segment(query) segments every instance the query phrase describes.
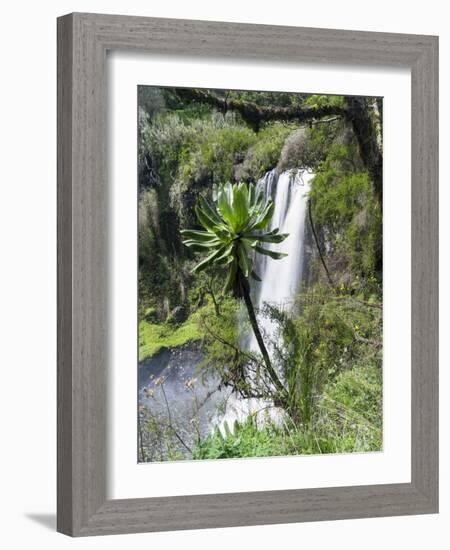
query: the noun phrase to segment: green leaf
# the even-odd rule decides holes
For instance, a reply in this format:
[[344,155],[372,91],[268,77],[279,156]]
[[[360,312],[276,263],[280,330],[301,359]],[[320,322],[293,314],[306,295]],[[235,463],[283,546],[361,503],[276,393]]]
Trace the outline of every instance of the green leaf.
[[231,437],[232,435],[232,434],[228,425],[228,422],[225,420],[223,425],[225,433],[225,434],[227,437]]
[[285,253],[281,253],[266,249],[263,248],[259,246],[256,246],[255,249],[258,252],[264,255],[266,255],[276,260],[281,259],[287,256],[287,254]]
[[232,205],[233,205],[233,200],[232,196],[233,194],[231,184],[226,184],[218,189],[217,196],[217,204],[218,210],[223,218],[229,225],[234,232],[235,228],[235,222]]
[[261,242],[266,243],[280,243],[284,241],[289,235],[290,234],[283,234],[277,233],[279,234],[264,234],[260,235],[258,240]]
[[211,232],[215,224],[212,219],[209,218],[202,210],[199,205],[199,203],[197,203],[194,207],[194,209],[197,215],[198,220],[205,229]]
[[[235,231],[239,232],[244,228],[248,220],[247,215],[248,215],[248,211],[246,202],[246,198],[243,192],[241,185],[235,185],[233,189],[233,212],[235,220]],[[244,186],[245,189],[245,183]]]
[[234,259],[234,255],[231,253],[229,253],[220,258],[220,260],[215,260],[215,263],[218,265],[227,265],[231,263]]
[[245,277],[248,277],[252,270],[252,260],[248,257],[246,252],[244,246],[238,246],[237,248],[237,252],[239,261],[239,265]]
[[263,248],[260,243],[272,243],[276,244],[281,242],[289,235],[280,233],[278,228],[261,234],[261,230],[265,228],[273,216],[274,204],[272,200],[266,198],[264,190],[260,187],[242,182],[238,184],[228,183],[213,187],[213,196],[214,204],[210,205],[203,196],[199,196],[195,209],[199,222],[207,231],[185,230],[181,232],[184,238],[183,243],[192,250],[203,253],[208,252],[208,256],[195,266],[192,272],[196,273],[214,264],[227,266],[228,277],[224,288],[224,292],[235,287],[238,269],[246,279],[251,276],[254,280],[261,281],[259,275],[253,271],[253,259],[255,251],[279,260],[287,255]]
[[207,243],[203,243],[190,240],[192,241],[183,241],[184,245],[188,247],[190,249],[196,252],[207,252],[210,250],[217,248],[217,246],[223,244],[218,240],[214,242]]
[[212,232],[221,239],[225,241],[230,238],[229,232],[226,225],[222,221],[220,224],[216,223],[203,211],[199,205],[195,205],[194,209],[201,224],[210,232]]
[[257,218],[251,228],[251,230],[255,230],[262,229],[268,224],[272,217],[274,208],[274,203],[270,200],[263,210],[262,213],[257,216]]
[[251,216],[253,216],[257,211],[261,211],[264,209],[266,202],[266,198],[263,189],[260,187],[256,186],[255,189],[254,194],[254,198],[252,202],[252,206],[250,210],[251,212]]
[[223,291],[224,294],[231,290],[232,289],[234,285],[237,272],[237,261],[234,257],[233,259],[234,259],[231,264],[229,270],[227,278],[224,286]]
[[198,200],[199,204],[200,207],[205,214],[213,221],[218,225],[223,224],[223,220],[220,217],[216,211],[208,202],[203,196],[200,196]]
[[231,255],[232,258],[233,247],[234,248],[233,244],[227,246],[224,251],[223,254],[214,259],[216,264],[229,263],[229,259]]
[[240,239],[247,247],[251,248],[255,248],[256,244],[257,246],[259,242],[259,239],[258,238],[250,239],[245,236]]
[[194,240],[202,242],[206,242],[211,241],[217,239],[217,234],[205,231],[193,230],[183,230],[179,233],[187,240]]
[[209,256],[201,262],[195,266],[192,270],[192,273],[196,273],[203,270],[204,269],[212,264],[216,258],[223,254],[226,248],[227,247],[220,247]]

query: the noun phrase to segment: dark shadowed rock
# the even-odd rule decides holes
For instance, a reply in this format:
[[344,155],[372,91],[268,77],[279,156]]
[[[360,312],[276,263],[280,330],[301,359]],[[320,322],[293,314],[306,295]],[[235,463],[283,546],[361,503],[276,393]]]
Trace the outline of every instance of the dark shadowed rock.
[[175,324],[180,324],[186,321],[188,317],[188,312],[186,307],[184,306],[180,305],[176,307],[171,311],[170,316],[171,321]]

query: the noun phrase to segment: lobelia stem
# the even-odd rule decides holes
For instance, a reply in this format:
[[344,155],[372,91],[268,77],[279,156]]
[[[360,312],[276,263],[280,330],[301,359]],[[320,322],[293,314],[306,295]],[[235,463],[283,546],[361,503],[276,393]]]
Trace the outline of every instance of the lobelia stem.
[[281,394],[285,394],[285,389],[271,363],[271,361],[259,328],[250,295],[248,282],[242,273],[239,275],[241,279],[241,288],[242,294],[248,313],[251,325],[266,366],[270,378],[275,387]]

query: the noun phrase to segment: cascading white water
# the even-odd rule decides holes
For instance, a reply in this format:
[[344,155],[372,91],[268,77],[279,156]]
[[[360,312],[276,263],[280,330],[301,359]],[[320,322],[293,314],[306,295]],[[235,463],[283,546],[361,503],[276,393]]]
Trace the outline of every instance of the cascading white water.
[[[281,243],[262,246],[278,252],[286,253],[288,255],[280,260],[275,260],[267,256],[258,254],[255,260],[255,271],[263,281],[257,282],[251,279],[251,288],[257,310],[261,311],[265,302],[286,310],[292,307],[295,296],[301,285],[305,262],[304,253],[304,239],[307,199],[309,183],[314,174],[300,170],[288,170],[279,175],[276,170],[271,170],[256,185],[274,201],[274,211],[269,230],[279,228],[280,232],[290,235]],[[226,421],[231,428],[235,419],[242,422],[248,415],[265,410],[274,421],[280,414],[263,399],[243,399],[231,394],[228,399],[224,416],[219,427]],[[260,313],[257,318],[264,335],[270,353],[271,349],[270,342],[276,327],[270,319]],[[253,334],[248,342],[242,344],[252,351],[260,352],[256,339]]]
[[[258,182],[258,186],[262,187],[267,196],[271,196],[275,206],[269,230],[278,229],[289,236],[280,244],[263,245],[265,247],[288,255],[280,260],[274,260],[267,256],[258,256],[255,270],[263,281],[260,283],[252,283],[257,299],[256,305],[259,310],[266,303],[275,305],[279,308],[287,309],[291,307],[302,280],[304,264],[304,234],[309,183],[313,175],[307,171],[291,170],[282,173],[278,178],[275,171],[270,172]],[[274,328],[273,323],[265,316],[260,315],[259,320],[261,328],[268,339],[273,336]],[[260,351],[253,335],[250,344],[250,349],[254,351]]]

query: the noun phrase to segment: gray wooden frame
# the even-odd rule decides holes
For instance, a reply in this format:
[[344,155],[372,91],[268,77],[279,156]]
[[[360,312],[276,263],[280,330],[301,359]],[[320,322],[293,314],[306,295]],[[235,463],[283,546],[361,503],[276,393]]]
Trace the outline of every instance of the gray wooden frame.
[[[58,485],[57,529],[61,532],[74,536],[267,524],[381,516],[435,513],[438,509],[438,37],[426,36],[209,22],[75,13],[58,18]],[[259,59],[286,62],[300,61],[406,67],[412,72],[412,482],[397,484],[117,500],[106,499],[106,400],[105,393],[108,358],[107,252],[108,248],[108,192],[105,139],[106,115],[106,51],[124,49],[150,53]]]

